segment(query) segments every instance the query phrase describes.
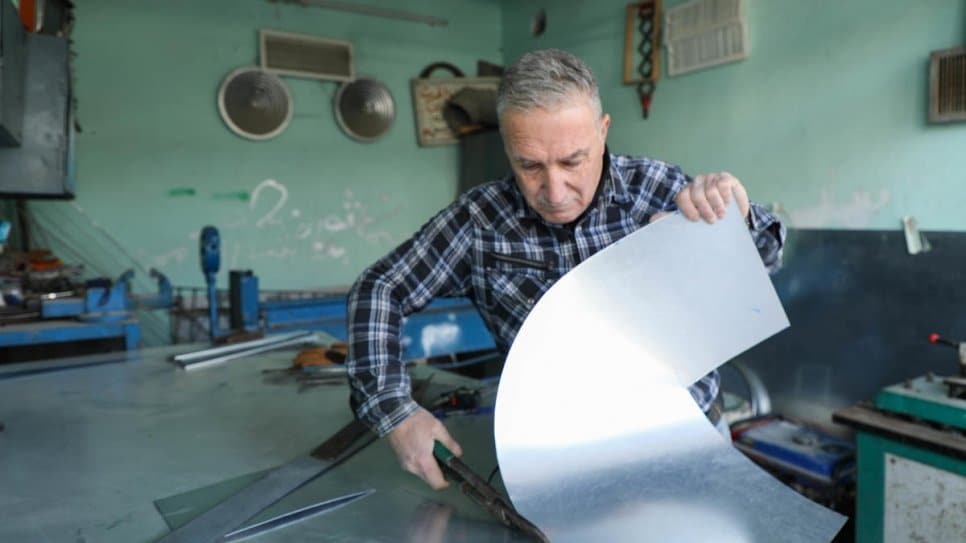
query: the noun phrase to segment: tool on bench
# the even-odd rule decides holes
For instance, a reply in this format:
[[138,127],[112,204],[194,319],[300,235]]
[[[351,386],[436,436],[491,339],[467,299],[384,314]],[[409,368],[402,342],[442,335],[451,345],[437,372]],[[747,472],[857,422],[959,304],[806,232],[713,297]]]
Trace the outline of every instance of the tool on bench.
[[434,455],[443,468],[445,472],[458,479],[462,492],[479,504],[504,525],[520,531],[538,541],[549,542],[548,538],[540,529],[518,513],[512,505],[497,492],[494,488],[478,475],[441,443],[437,440],[434,445]]
[[443,419],[453,417],[487,415],[494,415],[496,407],[492,406],[479,406],[474,408],[450,410],[446,409],[432,411],[434,416],[439,419]]
[[298,353],[289,367],[263,370],[263,374],[288,374],[325,377],[340,377],[344,379],[346,369],[344,365],[347,355],[347,347],[345,343],[335,343],[328,347],[315,347],[303,350]]
[[293,379],[299,384],[298,393],[313,387],[325,385],[336,385],[345,384],[347,377],[346,368],[344,364],[347,354],[347,347],[345,343],[339,342],[327,347],[316,347],[303,350],[295,357],[291,366],[283,368],[268,369],[261,371],[266,376],[266,381],[275,384],[287,382]]
[[295,365],[304,369],[320,366],[324,366],[336,364],[344,364],[346,360],[348,352],[348,345],[343,342],[338,342],[326,347],[319,347],[303,350],[296,356],[293,362]]
[[494,411],[494,406],[481,406],[481,393],[479,389],[472,389],[465,387],[460,387],[449,392],[441,394],[428,408],[436,418],[441,419],[457,416],[492,415]]
[[[351,421],[310,453],[292,460],[277,468],[220,503],[162,538],[158,543],[214,543],[265,509],[314,479],[343,462],[376,440],[378,436],[357,419]],[[414,387],[413,397],[421,399],[429,385],[430,379],[419,381]]]
[[952,376],[943,378],[943,382],[948,388],[948,397],[955,398],[966,399],[966,342],[957,342],[942,337],[937,333],[933,333],[929,335],[930,343],[947,346],[957,350],[959,359],[959,369],[958,376]]
[[480,391],[461,386],[456,389],[440,394],[438,398],[429,406],[429,410],[433,411],[440,410],[453,410],[472,409],[480,406],[481,395]]

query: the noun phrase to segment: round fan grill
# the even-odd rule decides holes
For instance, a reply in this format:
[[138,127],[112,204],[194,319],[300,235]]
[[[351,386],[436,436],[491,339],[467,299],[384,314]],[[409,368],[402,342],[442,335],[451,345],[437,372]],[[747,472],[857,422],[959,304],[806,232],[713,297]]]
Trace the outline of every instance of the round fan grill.
[[338,123],[346,134],[359,141],[373,141],[384,135],[392,125],[395,117],[395,104],[389,89],[382,83],[374,79],[362,77],[343,84],[339,87],[334,100],[335,115]]
[[292,117],[292,100],[289,91],[280,78],[275,75],[254,67],[246,67],[231,72],[223,81],[218,93],[218,107],[222,118],[229,128],[238,135],[255,140],[263,140],[275,137],[285,129]]

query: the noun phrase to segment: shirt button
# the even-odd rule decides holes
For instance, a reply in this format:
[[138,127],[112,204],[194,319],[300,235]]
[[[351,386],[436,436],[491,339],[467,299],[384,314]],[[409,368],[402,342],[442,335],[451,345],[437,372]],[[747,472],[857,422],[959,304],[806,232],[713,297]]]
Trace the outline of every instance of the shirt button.
[[534,300],[533,298],[529,298],[526,300],[528,306],[533,306],[534,304]]

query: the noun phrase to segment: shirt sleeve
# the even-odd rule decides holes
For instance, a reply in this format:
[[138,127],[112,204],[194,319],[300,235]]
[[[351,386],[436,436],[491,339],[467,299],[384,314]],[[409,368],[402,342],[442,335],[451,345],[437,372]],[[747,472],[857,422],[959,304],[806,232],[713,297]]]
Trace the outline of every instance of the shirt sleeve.
[[436,297],[465,295],[469,287],[469,258],[472,245],[472,219],[466,207],[457,202],[437,214],[412,237],[363,272],[351,289],[348,298],[348,335],[349,353],[346,364],[351,388],[351,403],[359,419],[382,437],[419,408],[411,396],[411,383],[402,361],[401,329],[404,316],[420,310]]
[[786,227],[771,213],[765,207],[752,201],[748,219],[748,226],[761,258],[766,268],[770,274],[774,274],[780,269],[783,249],[787,234]]
[[[771,213],[762,205],[751,201],[748,222],[749,229],[763,263],[768,271],[773,274],[779,270],[781,266],[782,253],[787,233],[785,226]],[[675,200],[679,192],[686,184],[691,182],[692,178],[683,173],[678,166],[668,164],[666,173],[662,178],[662,187],[651,191],[652,197],[651,205],[660,211],[673,211],[678,209]]]

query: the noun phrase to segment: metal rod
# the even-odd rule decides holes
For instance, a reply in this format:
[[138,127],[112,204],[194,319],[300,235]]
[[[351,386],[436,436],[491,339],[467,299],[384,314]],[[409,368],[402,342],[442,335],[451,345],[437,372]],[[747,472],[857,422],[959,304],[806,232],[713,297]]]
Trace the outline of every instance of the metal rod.
[[366,15],[426,24],[430,26],[447,26],[449,20],[442,18],[403,11],[360,4],[353,4],[332,0],[279,0],[283,2],[298,4],[305,6],[311,6]]
[[280,334],[261,339],[201,350],[174,356],[173,359],[178,362],[190,363],[195,361],[199,361],[234,352],[256,348],[265,345],[286,341],[301,336],[313,335],[313,332],[305,331],[299,331],[284,334]]
[[203,360],[198,362],[188,363],[182,363],[182,367],[187,371],[203,368],[222,363],[232,360],[284,347],[306,343],[315,339],[314,332],[309,334],[291,339],[290,340],[266,345],[252,349],[228,354],[220,357]]

